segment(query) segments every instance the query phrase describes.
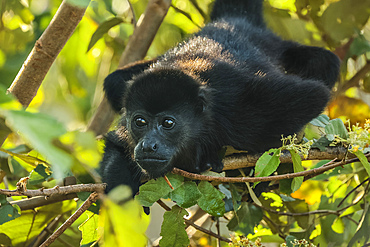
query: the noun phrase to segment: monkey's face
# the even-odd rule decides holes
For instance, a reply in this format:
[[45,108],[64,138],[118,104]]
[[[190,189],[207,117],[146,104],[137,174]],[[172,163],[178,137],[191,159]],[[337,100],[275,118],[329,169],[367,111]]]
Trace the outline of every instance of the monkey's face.
[[192,114],[181,110],[181,114],[176,114],[172,112],[163,112],[153,115],[143,111],[136,111],[127,118],[126,126],[134,147],[133,156],[138,165],[148,173],[150,177],[154,178],[162,176],[173,169],[176,158],[185,148],[185,151],[190,144],[192,132],[190,130],[193,120]]
[[125,125],[133,159],[153,178],[159,177],[170,171],[175,167],[182,167],[192,171],[197,170],[198,164],[194,164],[196,154],[195,151],[198,145],[200,137],[205,136],[203,133],[207,125],[208,114],[205,110],[206,108],[208,95],[206,89],[191,77],[180,72],[170,69],[165,69],[149,73],[150,71],[136,77],[130,82],[124,99],[125,111],[126,109],[124,125]]

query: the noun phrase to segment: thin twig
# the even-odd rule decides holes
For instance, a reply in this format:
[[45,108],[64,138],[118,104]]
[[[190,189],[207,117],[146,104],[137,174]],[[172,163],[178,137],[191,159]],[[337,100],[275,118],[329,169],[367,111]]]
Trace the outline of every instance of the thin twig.
[[366,182],[369,182],[370,180],[370,178],[367,179],[363,181],[349,192],[340,202],[337,207],[340,207],[344,201],[348,198],[348,196],[354,192],[355,191]]
[[337,93],[338,96],[339,94],[344,92],[350,88],[353,87],[358,87],[359,85],[360,80],[364,78],[366,75],[366,74],[370,72],[370,61],[367,61],[365,65],[350,79],[344,83],[343,83],[342,87],[340,87],[336,93]]
[[172,4],[171,3],[171,7],[177,12],[183,15],[190,20],[193,24],[199,28],[202,28],[192,19],[191,15],[175,6]]
[[56,230],[44,243],[39,246],[42,247],[46,247],[48,246],[56,240],[66,229],[72,225],[72,223],[76,221],[82,214],[84,212],[98,199],[98,193],[94,192],[89,196],[89,197],[74,214],[73,214]]

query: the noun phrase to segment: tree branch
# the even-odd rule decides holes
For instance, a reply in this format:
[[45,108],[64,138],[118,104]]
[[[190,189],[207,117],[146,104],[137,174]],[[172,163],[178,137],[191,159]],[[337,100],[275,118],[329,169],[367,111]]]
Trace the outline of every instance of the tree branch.
[[[139,19],[133,34],[130,38],[126,47],[120,59],[119,66],[120,67],[136,61],[142,60],[145,56],[168,10],[172,0],[150,0],[146,9]],[[93,131],[97,135],[105,134],[108,130],[114,118],[114,112],[105,97],[104,97],[89,125],[87,130]]]
[[106,184],[80,184],[76,185],[71,185],[59,187],[59,186],[49,189],[28,190],[24,190],[17,188],[16,190],[12,190],[0,189],[0,194],[6,195],[9,196],[26,196],[30,197],[41,196],[64,195],[81,192],[96,192],[94,191],[101,192],[105,190]]
[[22,211],[24,210],[28,210],[47,205],[62,201],[69,200],[71,200],[78,197],[75,193],[70,193],[72,194],[62,195],[53,195],[49,197],[43,196],[37,196],[32,198],[13,201],[10,202],[11,205],[18,205]]
[[[321,167],[301,172],[284,174],[283,175],[279,175],[264,177],[224,177],[208,176],[187,172],[177,168],[173,169],[172,173],[177,174],[192,179],[197,180],[212,181],[228,183],[239,183],[252,182],[273,181],[285,179],[288,179],[301,176],[307,176],[315,174],[320,174],[336,167],[355,162],[357,162],[360,160],[358,158],[354,158],[348,160],[336,162],[328,162],[333,164],[325,165]],[[365,155],[369,160],[370,153]]]
[[[252,155],[245,153],[238,153],[226,156],[223,161],[224,165],[224,170],[231,170],[248,167],[253,167],[262,154],[256,154]],[[317,149],[310,149],[309,154],[305,159],[301,154],[302,160],[331,160],[336,158],[340,160],[345,158],[347,154],[347,150],[343,147],[329,147],[323,152]],[[290,152],[283,151],[279,157],[281,163],[291,163],[292,161]],[[350,157],[355,157],[355,156],[349,153]]]
[[21,68],[12,84],[8,90],[8,92],[13,94],[26,109],[36,94],[43,80],[50,68],[56,58],[74,31],[84,14],[87,7],[83,8],[72,5],[65,0],[64,0],[55,15],[48,27],[37,41],[31,52]]
[[[47,28],[36,42],[32,50],[9,88],[8,88],[7,92],[13,94],[23,106],[26,109],[35,96],[42,82],[54,61],[72,34],[84,15],[88,3],[85,8],[74,6],[67,2],[69,0],[64,0]],[[10,129],[6,129],[0,133],[0,147],[11,132]]]

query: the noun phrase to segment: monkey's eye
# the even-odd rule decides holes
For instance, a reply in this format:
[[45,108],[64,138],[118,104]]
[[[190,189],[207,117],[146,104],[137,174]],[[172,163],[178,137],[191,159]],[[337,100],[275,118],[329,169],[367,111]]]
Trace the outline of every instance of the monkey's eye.
[[146,126],[148,124],[146,120],[142,117],[136,117],[134,121],[136,126],[136,127],[140,128]]
[[175,122],[174,120],[170,118],[167,118],[163,120],[162,125],[165,129],[172,129],[174,127],[175,123]]

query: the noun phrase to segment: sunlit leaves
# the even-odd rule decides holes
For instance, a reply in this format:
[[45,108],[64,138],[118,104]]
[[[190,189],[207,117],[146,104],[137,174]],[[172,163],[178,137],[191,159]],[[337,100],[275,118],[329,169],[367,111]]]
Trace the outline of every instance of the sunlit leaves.
[[82,233],[82,239],[80,243],[81,247],[84,246],[89,246],[93,243],[97,241],[98,237],[98,233],[97,232],[99,216],[91,212],[87,211],[86,212],[87,216],[88,214],[88,219],[82,223],[79,227],[79,229]]
[[52,165],[57,177],[62,177],[65,172],[72,166],[72,157],[67,154],[53,145],[53,140],[66,132],[64,126],[59,122],[47,115],[39,113],[32,113],[24,111],[7,111],[2,114],[6,117],[8,126],[18,133],[29,143],[49,160]]
[[165,212],[163,219],[163,222],[161,230],[161,234],[162,238],[158,244],[162,247],[185,247],[189,245],[189,239],[185,230],[184,216],[188,214],[186,210],[175,205],[170,211]]
[[40,164],[33,170],[32,170],[29,176],[29,178],[28,183],[31,185],[42,183],[42,182],[47,180],[51,175],[51,173],[48,167],[42,164]]
[[104,241],[105,246],[128,247],[137,247],[146,246],[147,240],[145,234],[145,232],[149,224],[149,216],[144,213],[141,206],[134,200],[130,200],[120,205],[117,204],[107,198],[104,201],[99,217],[99,228],[103,237],[101,240]]
[[100,24],[99,26],[91,38],[90,42],[88,46],[87,51],[89,51],[102,36],[108,32],[110,28],[111,28],[122,23],[123,21],[123,19],[118,17],[114,17],[114,18],[107,20]]
[[370,198],[368,196],[367,200],[367,204],[365,204],[365,207],[363,211],[362,218],[358,227],[357,231],[354,235],[352,239],[350,241],[348,245],[349,247],[353,246],[357,246],[354,244],[359,243],[363,243],[361,244],[369,243],[369,239],[370,237],[369,233],[370,225],[370,211],[369,200]]
[[342,0],[340,1],[331,3],[325,11],[322,16],[322,21],[321,23],[326,33],[330,35],[332,39],[336,41],[340,41],[351,36],[355,29],[361,29],[364,24],[365,24],[369,17],[368,9],[370,8],[370,2],[367,0],[357,0],[355,5],[352,0]]
[[353,153],[359,158],[359,159],[361,163],[365,169],[368,175],[370,176],[370,164],[367,157],[366,157],[362,151],[357,151]]
[[76,202],[72,200],[68,201],[60,202],[41,207],[39,207],[36,211],[32,210],[22,211],[21,216],[15,219],[0,225],[0,234],[2,233],[9,237],[12,241],[12,246],[20,246],[20,244],[26,243],[31,239],[39,234],[45,228],[47,224],[57,216],[68,212],[76,208]]

